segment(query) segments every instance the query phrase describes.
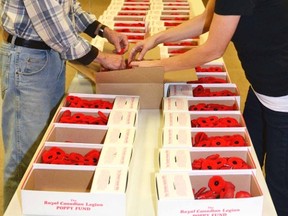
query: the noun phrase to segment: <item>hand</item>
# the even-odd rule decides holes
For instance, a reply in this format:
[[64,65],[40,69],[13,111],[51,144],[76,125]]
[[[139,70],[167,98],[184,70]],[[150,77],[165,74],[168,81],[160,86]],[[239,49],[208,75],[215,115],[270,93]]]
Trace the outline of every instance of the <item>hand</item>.
[[161,60],[153,60],[149,61],[133,61],[128,65],[133,68],[136,67],[155,67],[164,66],[162,65],[161,64]]
[[104,36],[110,43],[114,45],[116,49],[116,53],[118,54],[122,54],[126,52],[128,50],[129,46],[128,39],[126,35],[122,34],[110,29],[111,28],[107,27],[104,30]]
[[110,70],[119,70],[124,69],[126,68],[126,64],[123,56],[122,55],[112,54],[105,53],[101,52],[100,51],[97,57],[94,61],[98,63],[104,68]]
[[[137,60],[139,60],[137,61],[143,60],[144,56],[145,56],[146,52],[153,48],[157,45],[153,37],[150,37],[138,42],[132,49],[129,55],[128,60],[129,63],[135,60],[138,53],[139,53]],[[137,64],[139,63],[134,63]]]

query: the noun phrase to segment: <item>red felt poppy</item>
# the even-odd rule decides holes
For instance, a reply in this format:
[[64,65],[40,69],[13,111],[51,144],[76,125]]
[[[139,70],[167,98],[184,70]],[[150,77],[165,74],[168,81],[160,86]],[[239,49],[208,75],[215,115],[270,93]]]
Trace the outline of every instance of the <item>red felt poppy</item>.
[[227,161],[227,165],[231,167],[233,169],[238,169],[242,168],[243,164],[244,161],[240,158],[238,157],[230,157]]
[[225,188],[226,182],[221,176],[214,176],[210,178],[208,182],[208,186],[210,189],[210,190],[214,191],[219,194],[221,190],[223,190]]
[[214,147],[223,147],[228,146],[228,144],[226,140],[220,137],[216,137],[216,138],[211,139],[211,146]]
[[206,133],[204,132],[199,132],[195,134],[194,139],[194,143],[197,144],[201,141],[204,140],[208,139],[208,137]]
[[210,147],[211,145],[211,144],[210,140],[201,140],[201,141],[195,144],[194,147]]
[[216,160],[204,160],[202,163],[201,169],[204,170],[213,170],[217,169],[217,164]]
[[236,135],[231,136],[230,141],[230,145],[233,146],[245,146],[247,145],[245,140],[243,136],[235,134]]

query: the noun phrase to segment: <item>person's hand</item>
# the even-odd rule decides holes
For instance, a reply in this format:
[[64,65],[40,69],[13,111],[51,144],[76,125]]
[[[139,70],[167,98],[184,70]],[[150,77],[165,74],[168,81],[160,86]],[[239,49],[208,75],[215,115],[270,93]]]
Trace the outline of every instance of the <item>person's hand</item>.
[[[135,46],[132,48],[128,58],[128,62],[130,63],[135,60],[139,60],[137,61],[143,60],[144,57],[147,52],[148,51],[153,48],[157,45],[154,40],[153,37],[149,37],[144,40],[137,42]],[[140,64],[141,64],[143,63],[134,63],[135,65]],[[139,54],[137,58],[136,59],[137,54]],[[143,64],[144,65],[144,62]]]
[[105,70],[119,70],[124,69],[126,68],[126,64],[123,56],[121,55],[115,54],[111,54],[100,52],[99,53],[97,57],[94,61],[100,64],[104,69]]
[[152,60],[148,61],[134,61],[130,62],[129,66],[133,68],[136,67],[156,67],[163,66],[162,64],[161,66],[161,61],[159,60]]
[[118,54],[122,54],[126,52],[128,50],[129,46],[128,39],[126,35],[122,34],[110,29],[111,28],[107,27],[104,30],[104,36],[109,42],[115,46],[116,52]]

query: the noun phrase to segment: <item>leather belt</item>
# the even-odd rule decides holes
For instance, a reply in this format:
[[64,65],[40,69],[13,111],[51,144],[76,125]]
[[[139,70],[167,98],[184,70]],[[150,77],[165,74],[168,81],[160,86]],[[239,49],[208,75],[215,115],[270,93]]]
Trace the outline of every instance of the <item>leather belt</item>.
[[[45,43],[41,41],[30,40],[26,40],[22,38],[18,37],[16,37],[14,41],[14,44],[18,46],[22,46],[23,47],[35,49],[50,50],[51,48]],[[6,41],[11,44],[14,36],[6,32],[6,35],[8,35],[8,37],[6,37]]]

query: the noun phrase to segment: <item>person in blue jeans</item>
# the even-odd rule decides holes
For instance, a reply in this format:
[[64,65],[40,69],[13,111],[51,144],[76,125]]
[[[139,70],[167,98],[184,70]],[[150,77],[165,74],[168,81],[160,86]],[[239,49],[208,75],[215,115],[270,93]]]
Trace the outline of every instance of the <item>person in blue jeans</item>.
[[100,36],[105,38],[113,45],[118,53],[129,50],[127,37],[114,31],[97,21],[95,16],[82,10],[80,3],[75,0],[42,1],[28,0],[23,1],[7,0],[1,0],[1,19],[3,35],[3,43],[0,49],[0,60],[1,90],[3,102],[2,107],[2,129],[5,154],[4,175],[4,210],[7,207],[17,187],[33,156],[57,106],[65,92],[65,60],[75,60],[85,65],[95,62],[107,69],[123,69],[127,66],[122,55],[103,53],[78,34],[83,32],[92,37]]
[[[246,101],[243,115],[261,166],[265,168],[266,181],[278,215],[283,216],[288,215],[288,99],[288,0],[208,0],[205,12],[175,27],[159,32],[144,40],[137,43],[133,48],[129,56],[129,62],[131,67],[144,67],[163,66],[165,71],[169,71],[193,68],[221,57],[231,40],[234,44],[247,79],[251,85]],[[208,39],[202,44],[182,54],[168,58],[152,61],[141,61],[148,50],[153,48],[162,43],[193,38],[209,31]]]

